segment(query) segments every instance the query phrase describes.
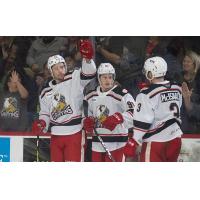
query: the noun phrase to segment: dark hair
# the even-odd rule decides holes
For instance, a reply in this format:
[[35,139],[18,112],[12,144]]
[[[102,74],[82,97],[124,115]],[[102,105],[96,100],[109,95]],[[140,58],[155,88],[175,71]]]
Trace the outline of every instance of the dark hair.
[[177,57],[181,49],[184,49],[184,43],[181,39],[177,38],[175,38],[168,44],[167,49],[167,51],[176,57]]

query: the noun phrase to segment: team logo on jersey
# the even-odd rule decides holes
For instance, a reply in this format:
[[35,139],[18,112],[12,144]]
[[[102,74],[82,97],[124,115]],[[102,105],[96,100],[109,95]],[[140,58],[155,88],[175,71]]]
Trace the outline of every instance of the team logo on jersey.
[[17,103],[17,99],[14,97],[8,97],[7,99],[6,97],[3,105],[3,108],[1,112],[1,116],[4,117],[19,118],[19,111]]
[[97,113],[96,111],[97,115],[97,127],[101,127],[102,122],[106,120],[106,119],[109,115],[109,109],[104,105],[99,105],[97,108]]
[[65,98],[63,95],[57,93],[57,94],[54,95],[53,100],[53,111],[51,113],[53,119],[56,120],[60,117],[66,114],[72,114],[73,112],[73,111],[70,105],[66,103]]
[[180,96],[178,92],[165,92],[167,93],[162,93],[161,96],[161,102],[175,101],[179,101],[180,100]]

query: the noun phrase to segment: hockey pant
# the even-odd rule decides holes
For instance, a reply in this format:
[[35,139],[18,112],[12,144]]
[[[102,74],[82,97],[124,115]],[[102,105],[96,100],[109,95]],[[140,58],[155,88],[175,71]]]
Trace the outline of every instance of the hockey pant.
[[170,141],[164,142],[143,142],[140,157],[140,161],[143,162],[177,162],[178,157],[180,153],[181,147],[181,138],[179,137]]
[[82,149],[81,143],[82,137],[82,133],[81,131],[71,135],[52,135],[51,138],[50,148],[51,156],[51,162],[66,162],[70,161],[79,162],[81,161],[81,147]]
[[[92,162],[112,162],[106,152],[98,152],[92,151]],[[120,162],[124,161],[124,154],[123,156],[124,147],[123,147],[121,148],[120,148],[116,150],[110,151],[110,153],[111,153],[113,157],[116,162]]]

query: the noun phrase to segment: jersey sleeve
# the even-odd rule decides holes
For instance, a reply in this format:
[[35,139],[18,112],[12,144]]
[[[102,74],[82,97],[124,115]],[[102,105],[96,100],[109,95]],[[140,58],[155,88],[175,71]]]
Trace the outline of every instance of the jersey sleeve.
[[50,109],[49,111],[50,107],[49,104],[46,98],[46,96],[41,97],[41,96],[39,97],[40,101],[40,106],[39,119],[41,119],[45,121],[46,122],[46,126],[44,130],[44,132],[47,132],[48,130],[49,125],[50,121]]
[[82,65],[80,75],[81,84],[84,88],[94,77],[95,79],[96,73],[96,66],[93,60],[92,59],[88,62],[85,61],[87,60],[83,58],[82,63]]
[[122,105],[124,109],[124,112],[122,114],[124,120],[123,125],[126,126],[124,127],[128,129],[133,128],[133,118],[135,103],[135,101],[132,96],[129,93],[125,95],[122,99]]
[[142,138],[146,132],[147,132],[151,125],[154,119],[154,114],[153,107],[150,101],[148,96],[142,93],[141,93],[137,96],[136,101],[136,103],[134,111],[133,121],[134,127],[134,139],[140,143],[141,141],[142,143]]

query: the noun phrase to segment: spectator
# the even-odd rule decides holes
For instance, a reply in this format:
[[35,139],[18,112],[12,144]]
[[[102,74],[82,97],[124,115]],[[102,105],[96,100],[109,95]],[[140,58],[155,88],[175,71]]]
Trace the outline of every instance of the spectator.
[[26,61],[29,66],[32,70],[33,72],[37,72],[41,71],[44,64],[50,56],[57,54],[60,54],[63,49],[64,49],[67,42],[66,38],[62,37],[44,36],[43,37],[36,39],[32,44],[29,50],[28,55]]
[[150,36],[146,47],[146,58],[152,57],[155,56],[163,56],[166,52],[166,48],[167,38],[164,38],[166,39],[156,36]]
[[142,74],[142,64],[139,58],[135,55],[126,47],[128,38],[126,37],[110,37],[106,39],[109,41],[104,40],[104,43],[97,43],[97,57],[102,56],[101,62],[110,62],[114,67],[116,71],[116,80],[125,88],[135,97],[139,91],[139,90],[135,89],[135,90],[132,88],[137,88],[137,84],[138,80]]
[[187,117],[189,121],[188,129],[187,132],[198,133],[200,133],[200,107],[199,103],[193,102],[192,103],[192,98],[193,92],[190,90],[189,89],[186,82],[183,82],[182,87],[183,97],[184,101],[184,105],[187,112]]
[[181,62],[182,58],[180,59],[182,56],[184,52],[184,45],[183,41],[179,38],[174,38],[169,44],[167,47],[167,51],[165,56],[164,57],[165,61],[166,60],[168,66],[168,70],[165,78],[168,80],[174,82],[172,81],[180,82],[180,81],[182,74],[182,66]]
[[27,115],[26,104],[26,100],[28,96],[28,92],[22,84],[20,75],[14,70],[8,74],[8,75],[5,82],[4,91],[2,95],[1,93],[0,100],[0,130],[5,131],[26,131],[27,129]]
[[[186,83],[188,88],[191,92],[190,99],[192,103],[196,104],[200,102],[200,99],[198,94],[195,93],[197,84],[200,80],[197,80],[197,79],[196,75],[199,68],[199,62],[200,64],[199,57],[196,53],[192,51],[188,51],[185,55],[183,61],[183,69],[182,82],[185,82],[184,86]],[[197,122],[195,118],[191,116],[189,112],[188,113],[188,98],[184,98],[184,100],[187,100],[187,102],[184,102],[182,109],[182,119],[183,123],[182,124],[182,128],[185,133],[190,133],[198,131],[200,126]]]
[[194,88],[195,84],[195,77],[200,65],[200,59],[199,55],[192,51],[187,51],[184,57],[183,62],[183,82],[184,80],[187,84],[189,88],[190,89]]

